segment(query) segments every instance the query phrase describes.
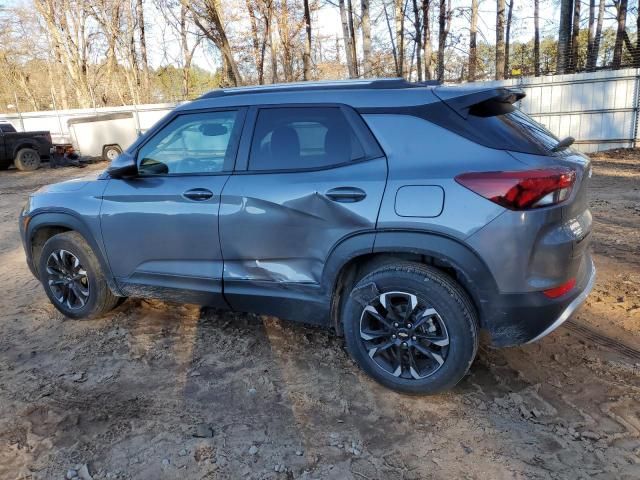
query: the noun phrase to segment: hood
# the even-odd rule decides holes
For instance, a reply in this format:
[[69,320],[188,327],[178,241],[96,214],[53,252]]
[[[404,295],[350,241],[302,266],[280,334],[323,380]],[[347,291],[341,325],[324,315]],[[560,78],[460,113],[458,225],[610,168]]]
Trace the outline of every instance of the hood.
[[93,172],[86,175],[78,177],[61,182],[44,186],[34,193],[61,193],[74,191],[78,191],[90,183],[97,181],[102,172]]

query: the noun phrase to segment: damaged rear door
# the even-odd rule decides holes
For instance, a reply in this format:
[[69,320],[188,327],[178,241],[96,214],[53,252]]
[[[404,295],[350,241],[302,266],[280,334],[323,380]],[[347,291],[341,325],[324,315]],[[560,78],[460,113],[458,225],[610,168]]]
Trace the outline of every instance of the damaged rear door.
[[350,108],[339,105],[256,106],[249,112],[245,131],[254,132],[242,140],[235,173],[229,179],[222,194],[219,220],[221,245],[224,261],[224,291],[226,299],[235,310],[253,311],[311,323],[322,323],[328,319],[330,292],[320,284],[324,263],[332,248],[345,238],[359,232],[374,230],[387,176],[386,159],[376,141],[359,116]]

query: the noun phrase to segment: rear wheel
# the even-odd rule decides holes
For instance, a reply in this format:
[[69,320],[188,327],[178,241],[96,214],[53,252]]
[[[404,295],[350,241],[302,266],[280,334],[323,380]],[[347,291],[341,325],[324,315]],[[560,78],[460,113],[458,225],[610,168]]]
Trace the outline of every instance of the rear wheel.
[[40,155],[35,149],[25,148],[18,151],[14,160],[15,167],[22,171],[33,171],[38,169],[40,165],[41,161]]
[[76,232],[64,232],[50,238],[44,245],[39,260],[38,273],[47,295],[55,307],[66,316],[75,319],[101,316],[118,305],[119,298],[112,293],[106,281],[98,260],[87,243],[81,235]]
[[103,147],[103,154],[102,156],[104,161],[113,161],[116,157],[122,153],[122,149],[117,145],[108,145]]
[[367,275],[355,285],[344,305],[342,317],[347,347],[354,359],[364,371],[380,383],[390,388],[404,393],[433,394],[451,388],[463,378],[475,358],[478,342],[476,313],[466,293],[455,281],[439,270],[424,265],[407,263],[382,267]]

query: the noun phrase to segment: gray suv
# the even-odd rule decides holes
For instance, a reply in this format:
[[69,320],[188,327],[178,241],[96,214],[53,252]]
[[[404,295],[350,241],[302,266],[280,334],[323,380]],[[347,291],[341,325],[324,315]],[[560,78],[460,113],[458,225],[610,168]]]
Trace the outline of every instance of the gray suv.
[[586,298],[596,275],[588,247],[592,221],[586,200],[591,169],[589,159],[570,148],[571,139],[560,140],[513,106],[524,94],[503,88],[447,87],[392,79],[382,80],[300,84],[217,90],[174,110],[118,157],[103,174],[48,186],[33,194],[21,214],[20,227],[28,264],[56,308],[71,319],[102,315],[127,296],[159,298],[271,315],[332,328],[344,337],[349,352],[364,371],[387,387],[407,393],[433,393],[452,387],[464,376],[476,356],[479,329],[487,331],[494,346],[516,345],[538,340],[561,324]]

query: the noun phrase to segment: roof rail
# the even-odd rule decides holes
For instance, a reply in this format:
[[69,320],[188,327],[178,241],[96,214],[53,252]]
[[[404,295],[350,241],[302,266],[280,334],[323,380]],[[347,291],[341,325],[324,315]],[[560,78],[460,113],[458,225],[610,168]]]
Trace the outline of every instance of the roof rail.
[[246,94],[265,93],[273,93],[303,91],[326,90],[351,90],[374,89],[404,89],[438,85],[441,83],[436,81],[416,82],[409,82],[402,78],[387,78],[381,79],[344,80],[336,81],[299,82],[254,86],[250,86],[216,89],[205,94],[198,98],[198,100]]

